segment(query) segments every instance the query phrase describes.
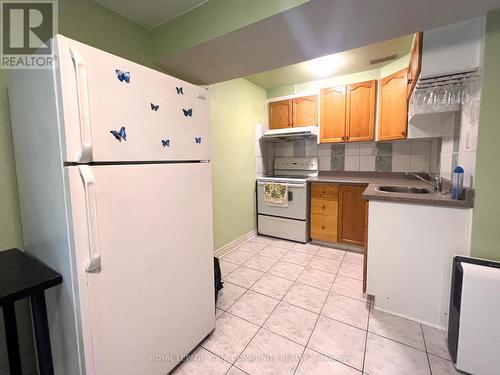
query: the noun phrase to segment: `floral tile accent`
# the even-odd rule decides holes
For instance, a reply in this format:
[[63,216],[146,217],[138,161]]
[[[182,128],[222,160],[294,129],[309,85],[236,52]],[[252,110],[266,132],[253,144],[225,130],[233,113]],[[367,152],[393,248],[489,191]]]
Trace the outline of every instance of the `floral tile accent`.
[[391,155],[392,153],[393,144],[391,143],[376,143],[376,154],[379,155]]
[[392,155],[377,155],[375,159],[375,170],[378,172],[391,172],[392,168]]
[[345,144],[333,144],[332,147],[332,156],[335,155],[345,155]]
[[335,155],[331,157],[331,170],[334,171],[344,171],[345,161],[345,156],[343,155],[339,156]]

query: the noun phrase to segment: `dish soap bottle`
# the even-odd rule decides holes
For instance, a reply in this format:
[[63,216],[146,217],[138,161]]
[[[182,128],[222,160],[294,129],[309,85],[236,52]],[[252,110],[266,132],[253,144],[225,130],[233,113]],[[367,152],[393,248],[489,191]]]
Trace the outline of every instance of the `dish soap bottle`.
[[463,190],[463,184],[464,170],[461,166],[457,166],[454,170],[453,172],[452,183],[452,199],[461,199]]

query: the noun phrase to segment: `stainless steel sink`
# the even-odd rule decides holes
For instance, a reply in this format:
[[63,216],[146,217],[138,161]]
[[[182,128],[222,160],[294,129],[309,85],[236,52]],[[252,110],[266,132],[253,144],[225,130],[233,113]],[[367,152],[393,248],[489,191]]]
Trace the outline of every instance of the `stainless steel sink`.
[[431,193],[428,189],[422,188],[413,187],[401,186],[380,186],[375,189],[381,192],[395,193],[416,194],[427,194]]

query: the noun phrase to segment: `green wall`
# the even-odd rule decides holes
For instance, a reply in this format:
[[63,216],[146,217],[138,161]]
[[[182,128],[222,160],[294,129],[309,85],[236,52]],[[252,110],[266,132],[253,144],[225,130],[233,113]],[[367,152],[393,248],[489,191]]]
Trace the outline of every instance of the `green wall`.
[[210,100],[212,131],[212,144],[214,215],[214,246],[215,250],[247,233],[255,228],[255,124],[263,124],[266,119],[265,105],[266,91],[242,78],[215,84],[210,86]]
[[[151,53],[150,34],[146,29],[98,4],[92,0],[59,0],[59,32],[66,36],[121,56],[142,64],[152,66]],[[0,69],[0,250],[15,247],[22,247],[22,239],[15,172],[8,103],[7,85],[8,71]]]
[[59,0],[59,33],[76,40],[147,66],[153,67],[152,61],[151,34],[148,30],[136,23],[114,12],[92,0]]
[[485,51],[484,60],[484,75],[482,91],[475,177],[476,194],[473,223],[471,251],[472,256],[496,260],[500,260],[500,228],[499,224],[500,214],[500,202],[499,198],[500,174],[498,146],[500,141],[500,10],[496,10],[487,14]]

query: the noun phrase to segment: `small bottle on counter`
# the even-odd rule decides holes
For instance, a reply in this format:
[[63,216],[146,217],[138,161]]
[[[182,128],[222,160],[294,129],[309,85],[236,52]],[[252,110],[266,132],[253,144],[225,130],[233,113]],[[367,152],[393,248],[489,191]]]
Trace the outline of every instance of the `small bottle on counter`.
[[452,181],[452,199],[457,199],[457,200],[462,198],[463,186],[464,170],[461,166],[457,166],[454,170],[453,172]]

